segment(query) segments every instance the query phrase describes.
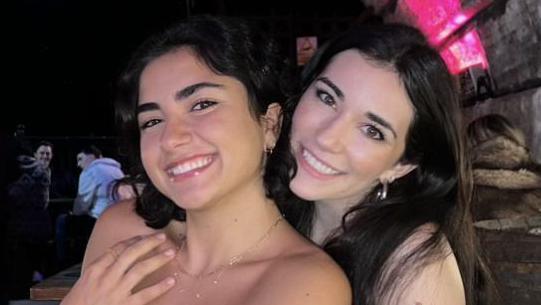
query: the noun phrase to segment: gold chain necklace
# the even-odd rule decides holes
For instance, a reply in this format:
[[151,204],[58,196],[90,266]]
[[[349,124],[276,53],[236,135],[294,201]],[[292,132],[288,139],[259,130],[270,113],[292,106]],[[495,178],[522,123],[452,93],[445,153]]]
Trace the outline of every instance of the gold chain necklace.
[[[199,300],[202,296],[199,288],[202,282],[209,277],[216,275],[212,281],[212,285],[218,285],[221,277],[227,268],[231,268],[238,264],[249,254],[258,248],[262,242],[266,240],[283,219],[283,215],[279,215],[261,238],[258,239],[254,245],[243,252],[228,259],[227,263],[219,265],[218,267],[211,271],[201,274],[192,274],[181,268],[181,266],[176,255],[174,259],[177,271],[173,273],[177,283],[180,286],[178,290],[179,292],[183,293],[189,290],[187,287],[182,287],[183,277],[188,277],[197,283],[193,288],[195,291],[195,297]],[[177,255],[182,252],[186,244],[186,239],[185,235],[181,241],[181,245],[177,252]]]

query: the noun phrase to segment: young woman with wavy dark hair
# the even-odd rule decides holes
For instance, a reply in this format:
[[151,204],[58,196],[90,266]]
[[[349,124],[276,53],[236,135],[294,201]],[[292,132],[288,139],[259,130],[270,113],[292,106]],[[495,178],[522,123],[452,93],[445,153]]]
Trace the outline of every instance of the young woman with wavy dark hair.
[[[283,169],[267,173],[289,184],[294,194],[282,193],[288,204],[282,207],[290,222],[322,247],[343,267],[354,290],[354,304],[372,305],[407,304],[455,305],[491,304],[490,278],[479,255],[470,213],[471,179],[462,138],[458,96],[454,81],[438,53],[429,46],[421,33],[415,29],[404,25],[361,25],[346,32],[322,47],[304,69],[302,76],[302,95],[286,107],[282,135],[270,162],[285,162]],[[293,173],[288,169],[297,166]]]
[[281,304],[350,305],[350,286],[341,269],[320,249],[307,240],[284,220],[269,189],[276,189],[264,176],[267,155],[272,153],[280,128],[280,106],[287,97],[281,85],[283,64],[276,47],[260,32],[238,19],[198,16],[172,26],[164,32],[151,38],[137,51],[121,79],[117,109],[131,148],[129,152],[135,165],[131,182],[138,191],[136,198],[113,205],[98,219],[86,251],[81,278],[61,304],[110,305],[151,304],[223,304],[248,305]]

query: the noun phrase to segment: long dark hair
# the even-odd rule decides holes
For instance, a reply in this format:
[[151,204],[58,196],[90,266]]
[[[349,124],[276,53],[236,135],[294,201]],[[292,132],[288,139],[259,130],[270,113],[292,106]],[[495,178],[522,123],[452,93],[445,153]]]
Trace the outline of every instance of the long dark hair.
[[[117,89],[116,114],[121,131],[131,167],[129,171],[130,176],[119,183],[130,183],[136,192],[136,212],[145,220],[147,225],[154,228],[161,228],[167,225],[171,219],[185,220],[185,211],[159,192],[151,182],[143,167],[140,154],[140,135],[137,123],[136,109],[138,102],[140,76],[147,65],[158,57],[184,47],[191,49],[208,67],[218,74],[233,77],[242,83],[247,90],[250,110],[254,118],[259,119],[264,114],[271,103],[282,103],[287,99],[289,88],[288,72],[285,68],[289,66],[284,59],[277,44],[253,25],[240,19],[202,15],[189,18],[173,25],[162,32],[146,40],[137,50],[120,78]],[[272,197],[272,191],[283,191],[284,185],[275,185],[266,178],[263,179],[269,196]],[[274,163],[268,163],[271,168]]]
[[[378,188],[374,188],[367,196],[344,215],[340,232],[325,243],[324,248],[344,269],[352,285],[354,293],[354,304],[378,305],[400,294],[405,284],[414,277],[418,268],[451,254],[445,248],[447,240],[458,262],[466,294],[466,304],[480,304],[485,297],[482,288],[489,285],[487,271],[477,251],[477,245],[470,212],[471,178],[462,138],[459,103],[455,82],[438,53],[427,45],[426,40],[420,32],[410,26],[387,24],[388,25],[357,26],[344,33],[321,48],[303,71],[301,84],[303,93],[339,52],[355,49],[371,62],[396,71],[405,87],[415,111],[413,120],[408,131],[405,151],[399,161],[417,165],[416,169],[393,183],[386,199],[378,200],[376,195]],[[309,237],[314,216],[314,206],[290,193],[282,193],[283,198],[288,204],[281,207],[288,219],[300,231]],[[390,258],[409,236],[425,224],[435,225],[435,230],[429,238],[411,251],[398,263],[390,263]],[[298,99],[286,106],[282,133],[277,149],[284,155],[289,154],[283,161],[284,166],[296,168],[289,148],[289,136],[292,116]],[[281,176],[283,184],[288,182],[294,174]]]

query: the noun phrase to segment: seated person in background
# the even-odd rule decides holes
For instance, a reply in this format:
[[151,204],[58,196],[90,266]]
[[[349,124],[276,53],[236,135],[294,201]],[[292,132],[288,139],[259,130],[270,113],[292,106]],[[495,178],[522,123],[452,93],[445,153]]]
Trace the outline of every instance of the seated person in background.
[[[113,159],[103,157],[101,151],[96,147],[92,145],[84,148],[77,154],[77,166],[82,169],[79,179],[78,192],[77,196],[74,201],[72,215],[61,214],[58,218],[56,224],[56,234],[57,256],[60,267],[64,267],[70,264],[78,262],[82,259],[87,242],[97,218],[101,215],[108,206],[117,201],[132,197],[122,194],[113,194],[114,181],[124,177],[120,163]],[[69,255],[67,240],[76,241],[74,246],[70,248]],[[122,193],[127,193],[124,188]]]
[[83,149],[77,156],[77,164],[82,170],[79,180],[78,193],[74,201],[73,212],[74,215],[82,215],[87,214],[93,218],[97,219],[109,205],[115,201],[112,192],[114,181],[124,177],[124,173],[122,172],[120,163],[113,159],[103,157],[101,151],[93,145]]
[[473,211],[475,220],[527,217],[541,214],[541,166],[533,161],[526,144],[525,137],[521,130],[512,125],[505,117],[497,114],[491,114],[475,119],[468,127],[468,141],[470,146],[474,176],[475,191]]

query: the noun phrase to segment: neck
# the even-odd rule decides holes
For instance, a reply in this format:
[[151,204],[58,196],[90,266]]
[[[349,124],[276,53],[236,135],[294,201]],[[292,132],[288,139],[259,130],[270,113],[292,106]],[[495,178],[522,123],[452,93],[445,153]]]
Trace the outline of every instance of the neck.
[[332,201],[315,201],[315,211],[311,236],[312,240],[319,245],[323,245],[324,243],[341,225],[343,217],[349,209],[357,203],[336,202]]
[[[218,201],[211,204],[205,210],[190,211],[186,213],[185,237],[179,259],[182,263],[183,269],[192,274],[204,274],[228,262],[232,257],[242,254],[247,250],[253,247],[264,236],[280,214],[273,201],[266,198],[264,192],[262,188],[251,188],[222,198]],[[260,246],[265,246],[263,241]]]

